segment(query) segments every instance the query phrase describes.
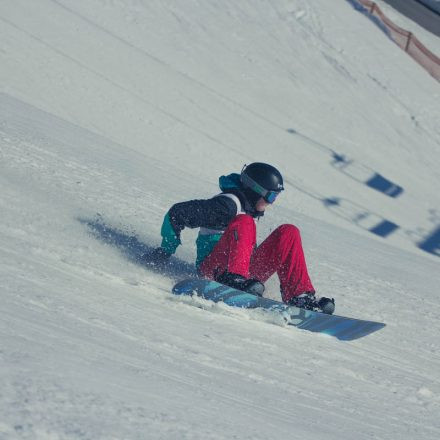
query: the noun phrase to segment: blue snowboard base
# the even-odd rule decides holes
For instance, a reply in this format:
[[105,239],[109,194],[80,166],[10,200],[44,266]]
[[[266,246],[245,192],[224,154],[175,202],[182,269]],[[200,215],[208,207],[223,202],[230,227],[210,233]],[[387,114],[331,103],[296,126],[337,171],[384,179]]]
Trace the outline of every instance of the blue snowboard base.
[[200,279],[187,279],[177,283],[172,289],[172,293],[176,295],[184,295],[191,296],[196,295],[215,302],[223,302],[230,306],[242,308],[261,308],[279,313],[283,316],[287,324],[309,331],[327,334],[345,341],[357,339],[383,328],[385,324],[380,322],[368,321],[334,315],[329,315],[318,312],[301,309],[293,306],[289,306],[281,302],[253,295],[210,280]]

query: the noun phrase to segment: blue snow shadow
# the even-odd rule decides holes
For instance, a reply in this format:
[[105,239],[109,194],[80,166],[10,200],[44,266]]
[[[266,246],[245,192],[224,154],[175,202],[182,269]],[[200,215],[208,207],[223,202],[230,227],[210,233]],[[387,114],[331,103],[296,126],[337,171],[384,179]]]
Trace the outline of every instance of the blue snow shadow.
[[330,155],[331,159],[330,164],[339,171],[348,177],[377,191],[382,193],[387,196],[392,198],[396,198],[403,194],[404,190],[401,186],[393,182],[371,168],[348,158],[346,155],[338,153],[331,148],[307,136],[292,128],[288,128],[287,132],[303,138],[325,152]]
[[326,197],[319,193],[305,188],[298,184],[286,178],[285,184],[293,187],[297,190],[322,203],[332,214],[345,220],[375,235],[385,239],[395,233],[402,233],[417,237],[417,240],[412,240],[419,249],[436,256],[440,256],[440,210],[430,210],[431,214],[430,222],[435,225],[433,231],[421,234],[419,228],[413,231],[404,229],[399,225],[393,222],[357,203],[342,197]]
[[386,219],[381,216],[370,211],[355,203],[343,198],[335,197],[333,198],[326,198],[322,199],[324,206],[336,215],[378,236],[385,238],[397,231],[400,226]]
[[369,10],[357,1],[355,0],[347,0],[348,4],[349,2],[353,8],[357,11],[364,15],[374,23],[385,35],[393,41],[390,31],[380,19],[372,14]]
[[195,266],[175,257],[171,257],[168,264],[164,267],[160,268],[149,265],[147,266],[146,261],[149,255],[157,246],[152,246],[140,240],[135,233],[121,230],[105,222],[101,216],[97,216],[95,219],[77,218],[80,223],[87,227],[92,236],[101,242],[114,247],[128,260],[143,267],[148,270],[168,276],[174,279],[179,280],[186,278],[197,277],[196,273]]
[[423,242],[418,243],[418,247],[426,252],[430,253],[437,256],[440,256],[440,226],[438,226],[429,236],[422,241]]
[[358,164],[352,160],[347,159],[344,155],[333,152],[332,155],[332,160],[331,164],[336,168],[353,179],[392,198],[396,198],[401,195],[404,191],[402,187],[392,182],[391,181],[367,166]]

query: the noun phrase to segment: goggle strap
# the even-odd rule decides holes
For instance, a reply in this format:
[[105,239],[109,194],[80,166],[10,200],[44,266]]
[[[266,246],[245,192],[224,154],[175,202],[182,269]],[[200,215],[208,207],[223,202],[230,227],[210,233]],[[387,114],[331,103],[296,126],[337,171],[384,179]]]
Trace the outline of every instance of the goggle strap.
[[241,181],[243,184],[259,194],[263,197],[266,197],[269,192],[264,188],[261,186],[246,174],[242,172],[241,177]]

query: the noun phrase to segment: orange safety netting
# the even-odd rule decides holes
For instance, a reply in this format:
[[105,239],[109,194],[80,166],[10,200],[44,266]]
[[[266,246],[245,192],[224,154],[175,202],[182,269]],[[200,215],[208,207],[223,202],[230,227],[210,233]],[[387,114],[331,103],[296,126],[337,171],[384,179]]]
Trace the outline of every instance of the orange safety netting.
[[368,0],[356,0],[368,10],[370,14],[378,18],[384,25],[389,33],[391,38],[395,41],[397,45],[407,52],[410,56],[422,66],[436,79],[440,82],[440,58],[427,49],[412,33],[401,28],[395,24],[386,16],[375,2]]

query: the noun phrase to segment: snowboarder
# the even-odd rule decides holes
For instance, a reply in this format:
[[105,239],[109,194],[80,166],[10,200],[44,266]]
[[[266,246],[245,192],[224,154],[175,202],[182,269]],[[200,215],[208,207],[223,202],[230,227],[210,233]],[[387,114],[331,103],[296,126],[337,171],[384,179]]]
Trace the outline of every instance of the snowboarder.
[[199,275],[256,295],[262,296],[265,288],[264,284],[276,271],[279,278],[282,299],[285,303],[308,309],[319,309],[331,314],[334,309],[334,300],[326,298],[317,299],[307,269],[299,229],[292,224],[281,225],[268,236],[260,246],[256,246],[256,220],[263,216],[267,207],[275,202],[276,198],[284,189],[282,176],[276,168],[268,164],[256,162],[244,167],[240,174],[235,173],[220,177],[219,182],[221,193],[208,200],[192,200],[173,205],[164,218],[161,230],[162,240],[161,246],[148,255],[147,263],[159,266],[163,266],[181,243],[180,234],[185,227],[200,229],[196,243],[197,247],[196,267]]

